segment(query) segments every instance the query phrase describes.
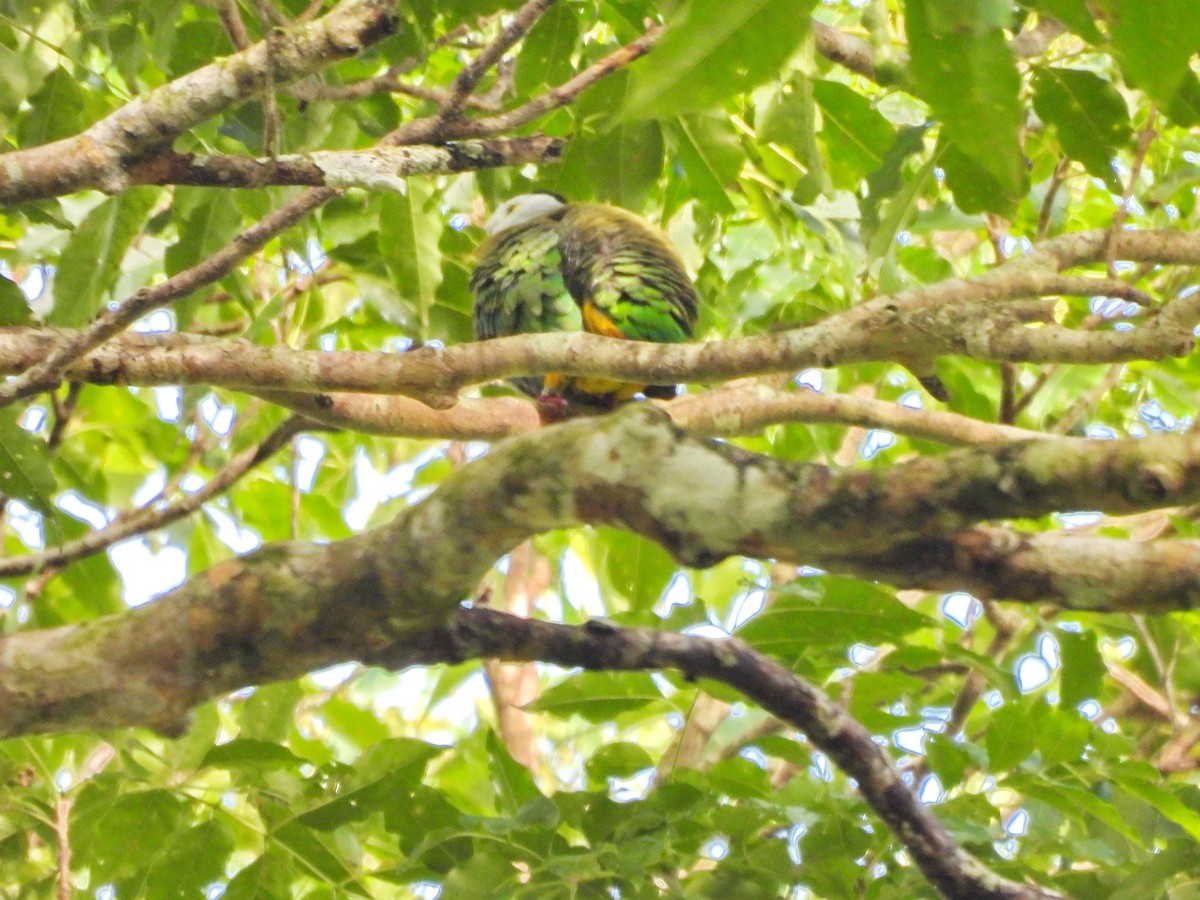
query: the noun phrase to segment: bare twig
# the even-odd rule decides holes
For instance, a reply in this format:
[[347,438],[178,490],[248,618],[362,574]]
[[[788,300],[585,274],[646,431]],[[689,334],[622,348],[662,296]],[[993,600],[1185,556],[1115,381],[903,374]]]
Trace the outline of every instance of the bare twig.
[[1121,201],[1113,216],[1106,251],[1105,261],[1109,278],[1117,278],[1117,273],[1114,265],[1117,258],[1116,238],[1129,214],[1131,200],[1134,192],[1150,146],[1157,133],[1154,128],[1157,116],[1157,105],[1152,104],[1148,113],[1146,123],[1140,132],[1138,143],[1130,168],[1130,173],[1125,185]]
[[244,50],[249,46],[251,42],[238,8],[238,0],[217,0],[214,7],[235,49],[239,51]]
[[57,861],[57,900],[70,900],[74,893],[70,878],[70,869],[72,854],[69,832],[70,814],[73,804],[72,800],[68,797],[60,795],[55,800],[55,834],[58,846]]
[[[74,561],[103,550],[127,538],[159,528],[185,517],[213,498],[220,495],[256,466],[270,457],[296,434],[313,425],[299,417],[292,417],[278,427],[260,443],[243,451],[232,459],[201,488],[193,493],[185,493],[176,500],[160,506],[154,501],[118,517],[104,527],[62,545],[24,556],[0,558],[0,577],[4,577],[54,571]],[[159,498],[166,496],[170,483]]]

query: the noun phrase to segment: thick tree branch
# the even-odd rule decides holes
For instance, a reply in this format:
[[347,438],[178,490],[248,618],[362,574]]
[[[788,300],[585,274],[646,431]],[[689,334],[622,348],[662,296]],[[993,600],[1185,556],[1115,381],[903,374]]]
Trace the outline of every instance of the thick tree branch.
[[241,51],[196,70],[130,102],[80,134],[47,145],[3,154],[0,170],[0,204],[9,204],[96,188],[115,194],[131,185],[127,168],[133,161],[166,145],[190,128],[276,84],[286,83],[353,55],[393,33],[397,25],[393,0],[346,0],[321,19],[280,32]]
[[[454,405],[458,388],[498,378],[559,372],[655,383],[707,381],[864,361],[920,362],[945,353],[997,361],[1100,363],[1185,355],[1194,344],[1193,330],[1200,318],[1200,293],[1170,300],[1127,331],[1081,331],[1050,324],[1030,327],[1019,312],[1007,317],[1002,301],[1093,289],[1087,279],[1061,276],[1056,269],[1103,259],[1107,231],[1086,232],[1046,241],[1028,257],[1012,260],[973,280],[953,280],[871,300],[813,325],[784,333],[703,344],[665,345],[620,340],[582,333],[522,335],[479,343],[386,356],[264,348],[237,341],[185,341],[177,336],[142,338],[137,358],[106,347],[80,360],[82,354],[140,315],[228,272],[253,244],[259,244],[323,199],[328,189],[311,189],[303,208],[293,202],[257,224],[208,261],[138,294],[79,333],[10,329],[0,333],[0,370],[22,374],[0,386],[0,403],[55,385],[65,375],[82,380],[159,384],[167,371],[174,383],[205,382],[228,387],[311,392],[345,391],[405,394],[440,409]],[[1117,237],[1121,257],[1153,262],[1200,263],[1200,233],[1121,232]]]
[[300,185],[341,189],[354,188],[377,191],[404,191],[406,178],[412,175],[443,174],[533,163],[548,164],[559,161],[565,144],[561,139],[533,136],[500,140],[475,140],[436,146],[384,147],[358,151],[323,151],[258,158],[232,155],[214,156],[174,153],[157,154],[136,165],[130,174],[131,183],[161,185],[176,184],[221,187],[257,188],[269,185]]
[[882,553],[843,556],[825,563],[829,568],[905,586],[952,591],[965,590],[982,599],[1016,600],[1036,603],[1053,602],[1071,609],[1113,612],[1157,613],[1196,609],[1200,604],[1200,542],[1179,540],[1136,541],[1065,532],[1026,533],[1007,528],[978,527],[952,534],[902,542]]
[[[334,544],[279,543],[220,564],[154,603],[126,613],[73,626],[12,634],[0,639],[0,735],[138,724],[176,730],[190,706],[234,687],[291,677],[346,658],[395,665],[461,656],[470,640],[433,657],[447,620],[495,559],[531,533],[588,522],[623,527],[658,540],[683,562],[704,566],[734,552],[818,564],[875,558],[885,563],[985,518],[1038,515],[1083,505],[1125,512],[1200,498],[1200,435],[1153,437],[1138,441],[1039,440],[995,449],[972,449],[914,461],[887,471],[845,471],[757,456],[682,432],[646,404],[600,419],[569,423],[509,441],[450,476],[436,493],[380,529]],[[1051,896],[1036,889],[1003,884],[944,844],[882,756],[863,755],[870,737],[820,694],[735,644],[688,643],[697,639],[649,635],[653,646],[678,648],[675,656],[619,656],[604,665],[678,665],[688,674],[721,676],[780,716],[801,725],[853,777],[947,896]],[[1044,534],[1009,556],[1018,571],[1022,555],[1065,573],[1058,589],[1073,578],[1088,607],[1129,555],[1088,576],[1055,558],[1072,538]],[[966,537],[952,535],[964,555],[989,547],[994,565],[1004,549],[1003,537],[978,528]],[[1196,544],[1162,545],[1161,569],[1195,572]],[[594,628],[573,640],[578,653],[604,645],[606,630]],[[483,650],[526,660],[550,651],[534,642],[532,646]],[[1162,577],[1163,589],[1195,593],[1190,581]],[[1094,561],[1110,548],[1088,543]],[[1127,591],[1135,573],[1119,580]]]
[[[62,629],[17,633],[0,639],[0,737],[37,729],[98,728],[137,724],[174,728],[191,705],[240,685],[292,677],[348,658],[371,660],[405,634],[442,624],[495,560],[531,534],[585,523],[615,525],[657,540],[685,564],[705,566],[736,553],[822,566],[873,556],[886,562],[898,546],[912,547],[990,518],[1028,516],[1081,507],[1133,511],[1200,499],[1200,434],[1122,441],[1051,440],[953,452],[880,471],[835,471],[819,465],[778,461],[680,431],[661,413],[644,404],[600,419],[571,422],[508,441],[450,476],[438,491],[382,528],[331,545],[275,544],[213,568],[154,603],[125,614]],[[1093,594],[1081,601],[1094,609]]]

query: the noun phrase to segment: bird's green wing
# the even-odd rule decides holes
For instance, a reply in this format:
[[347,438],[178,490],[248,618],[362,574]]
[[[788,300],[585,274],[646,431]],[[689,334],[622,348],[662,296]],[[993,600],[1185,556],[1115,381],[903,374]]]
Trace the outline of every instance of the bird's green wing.
[[679,342],[692,338],[698,311],[698,297],[676,251],[665,236],[637,216],[620,209],[596,204],[571,204],[563,218],[561,244],[565,284],[583,311],[583,326],[586,330],[638,340],[657,342]]
[[[581,311],[564,284],[561,263],[560,234],[556,221],[543,218],[505,231],[489,239],[480,249],[480,261],[471,278],[470,287],[474,296],[473,318],[476,338],[481,339],[524,333],[584,330]],[[513,381],[519,389],[532,396],[538,396],[543,390],[542,378],[520,378]]]

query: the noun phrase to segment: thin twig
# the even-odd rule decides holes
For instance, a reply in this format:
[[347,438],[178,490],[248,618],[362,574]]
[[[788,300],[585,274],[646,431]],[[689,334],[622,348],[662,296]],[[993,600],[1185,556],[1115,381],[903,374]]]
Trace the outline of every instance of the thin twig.
[[0,558],[0,577],[55,571],[69,563],[107,548],[118,542],[177,521],[193,512],[206,502],[224,492],[257,465],[266,460],[298,433],[312,428],[313,423],[300,417],[292,417],[280,425],[258,445],[248,448],[233,458],[200,489],[162,506],[150,504],[120,516],[104,527],[65,544],[25,556]]
[[1107,272],[1110,278],[1117,278],[1115,266],[1116,256],[1116,233],[1120,231],[1130,212],[1130,203],[1151,143],[1157,134],[1154,128],[1157,116],[1157,104],[1152,104],[1149,110],[1146,123],[1139,135],[1138,143],[1120,204],[1114,213],[1110,229],[1105,259]]

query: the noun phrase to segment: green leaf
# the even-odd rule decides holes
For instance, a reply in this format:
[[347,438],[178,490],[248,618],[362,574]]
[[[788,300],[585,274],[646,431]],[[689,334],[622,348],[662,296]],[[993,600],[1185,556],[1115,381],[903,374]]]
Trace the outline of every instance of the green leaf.
[[1094,818],[1138,846],[1144,846],[1149,835],[1144,835],[1130,825],[1110,802],[1100,798],[1090,791],[1074,786],[1018,774],[1003,780],[1002,786],[1011,788],[1023,794],[1034,797],[1077,820],[1087,816]]
[[1189,69],[1190,61],[1200,47],[1200,20],[1194,0],[1104,0],[1103,6],[1109,9],[1108,21],[1116,54],[1127,79],[1162,104],[1169,104]]
[[548,171],[546,187],[572,199],[587,198],[589,188],[592,197],[635,210],[641,210],[662,173],[664,149],[663,132],[658,122],[618,120],[614,114],[623,104],[628,93],[629,72],[621,70],[607,77],[583,94],[574,107],[577,129],[560,165]]
[[648,672],[583,672],[571,676],[544,691],[539,699],[524,708],[532,712],[542,712],[562,718],[578,715],[593,723],[604,722],[620,714],[662,699],[662,693]]
[[[923,151],[926,126],[910,126],[900,129],[877,169],[867,176],[867,193],[860,204],[863,222],[863,239],[868,248],[868,264],[887,254],[902,223],[914,216],[918,212],[917,199],[923,195],[936,163],[936,156],[930,160],[907,182],[904,177],[905,162],[911,157]],[[884,202],[892,198],[897,200],[887,205],[888,215],[880,217]]]
[[810,26],[810,13],[815,0],[689,0],[669,23],[668,29],[650,57],[634,65],[633,89],[621,115],[627,118],[665,117],[684,112],[709,108],[776,75],[795,51]]
[[862,178],[882,166],[896,137],[896,130],[865,96],[842,83],[824,80],[817,80],[812,83],[813,96],[822,113],[821,139],[826,147],[830,170],[837,186],[856,191]]
[[217,768],[263,770],[282,768],[297,769],[307,761],[280,744],[251,738],[239,738],[214,747],[206,754],[201,762],[201,766]]
[[1049,766],[1061,763],[1074,763],[1083,758],[1092,729],[1092,724],[1077,712],[1043,705],[1040,710],[1035,724],[1037,748],[1041,755],[1043,764]]
[[974,761],[964,745],[943,734],[931,734],[926,736],[923,744],[931,771],[938,776],[943,788],[948,792],[960,784],[967,769]]
[[1193,846],[1176,846],[1157,849],[1154,856],[1138,867],[1134,873],[1120,883],[1112,893],[1108,895],[1107,900],[1142,900],[1160,893],[1172,875],[1181,872],[1195,872],[1200,865],[1200,848]]
[[1035,746],[1035,731],[1028,709],[1022,704],[1012,703],[1001,707],[993,712],[988,723],[985,741],[992,772],[1001,772],[1015,767],[1025,760],[1033,751]]
[[501,812],[513,814],[526,804],[544,797],[537,787],[529,770],[513,759],[507,747],[494,731],[488,730],[486,736],[486,746],[489,758],[489,769],[492,781],[496,791],[497,807]]
[[1133,132],[1124,99],[1108,81],[1089,71],[1046,67],[1037,71],[1033,79],[1033,105],[1039,116],[1054,127],[1067,154],[1082,163],[1091,174],[1105,181],[1110,190],[1120,194],[1121,186],[1112,165],[1114,152],[1128,142]]
[[649,753],[641,746],[627,742],[618,742],[603,746],[589,759],[586,765],[587,774],[593,781],[603,783],[609,778],[626,778],[655,765]]
[[1114,780],[1125,791],[1149,804],[1164,817],[1178,825],[1195,841],[1200,841],[1200,814],[1185,804],[1173,794],[1156,785],[1142,779],[1118,776]]
[[21,118],[18,133],[18,138],[22,146],[40,145],[75,135],[87,126],[91,117],[89,113],[90,101],[95,95],[84,91],[78,79],[60,66],[54,69],[45,80],[36,94],[29,99],[29,108]]
[[919,96],[926,101],[942,124],[942,135],[969,161],[988,175],[992,188],[975,196],[985,198],[988,209],[1004,213],[1027,191],[1028,177],[1018,138],[1023,112],[1019,101],[1020,79],[1002,28],[1007,25],[1007,3],[989,1],[964,4],[957,0],[913,0],[906,7],[907,30],[912,57],[910,67]]
[[1188,71],[1184,77],[1179,88],[1165,107],[1166,114],[1175,123],[1183,127],[1194,127],[1200,124],[1200,77]]
[[330,882],[340,885],[344,891],[362,896],[368,895],[361,890],[353,887],[351,873],[344,862],[330,848],[318,834],[294,821],[283,825],[270,834],[270,840],[279,845],[298,860],[302,861],[304,869]]
[[[773,93],[763,109],[758,123],[758,135],[761,141],[768,142],[768,150],[778,153],[770,145],[778,144],[789,149],[806,172],[801,180],[804,190],[809,191],[812,198],[830,186],[824,158],[818,145],[817,134],[817,107],[813,92],[813,80],[802,74],[797,74],[786,84]],[[797,193],[803,188],[796,186]]]
[[1018,198],[1014,195],[986,168],[962,152],[957,144],[944,142],[939,143],[940,156],[939,161],[944,171],[946,183],[953,193],[955,203],[963,212],[971,214],[993,211],[1009,210]]
[[899,602],[891,592],[867,582],[849,578],[825,575],[798,579],[779,589],[775,601],[739,629],[738,636],[759,650],[786,658],[799,658],[810,648],[844,648],[856,643],[877,644],[897,640],[917,629],[931,624],[931,619]]
[[404,310],[415,338],[424,342],[430,338],[430,311],[436,299],[436,290],[441,278],[441,263],[438,243],[444,222],[431,202],[433,188],[428,181],[412,179],[407,182],[407,194],[388,194],[383,198],[379,234],[379,251],[395,281]]
[[91,870],[93,876],[105,880],[126,877],[148,865],[161,854],[164,836],[174,834],[180,827],[184,810],[182,802],[174,793],[166,790],[133,791],[113,797],[106,796],[98,789],[88,789],[82,793],[74,811],[71,830],[73,855],[78,864]]
[[203,896],[206,887],[224,876],[229,859],[235,849],[234,833],[223,820],[214,819],[171,834],[140,881],[138,894],[147,897],[172,897]]
[[292,874],[285,863],[273,854],[260,857],[239,871],[235,877],[230,880],[222,896],[222,900],[260,900],[267,897],[281,897],[290,896],[291,890]]
[[5,277],[0,276],[0,325],[25,325],[31,321],[32,313],[29,303],[24,293],[16,283]]
[[684,173],[695,197],[716,214],[733,215],[735,208],[727,193],[727,186],[735,181],[744,161],[744,155],[732,125],[726,117],[693,115],[677,118],[675,131],[677,148]]
[[69,239],[60,259],[53,283],[54,306],[48,320],[54,324],[69,327],[77,327],[86,323],[99,309],[103,298],[112,288],[121,272],[121,264],[130,245],[156,201],[159,193],[157,188],[133,188],[116,197],[106,199],[90,212]]
[[516,88],[519,94],[528,95],[539,87],[559,84],[569,79],[574,73],[571,57],[579,38],[580,25],[578,13],[574,5],[558,4],[542,16],[523,41],[521,50],[517,57],[515,75]]
[[[178,238],[176,242],[165,250],[163,258],[165,274],[172,276],[197,264],[222,248],[245,227],[243,219],[235,204],[229,202],[222,192],[198,188],[175,188],[171,212]],[[186,328],[201,300],[213,291],[211,284],[189,296],[185,302],[174,304],[178,327]],[[233,283],[237,279],[232,276],[225,278],[225,283]]]
[[56,487],[55,480],[49,464],[49,453],[45,442],[31,434],[17,424],[18,409],[11,406],[0,411],[0,494],[20,500],[42,514],[51,514],[53,510],[51,499]]
[[1095,631],[1072,632],[1059,630],[1054,635],[1059,645],[1061,662],[1060,687],[1060,703],[1063,707],[1072,708],[1085,700],[1097,698],[1100,693],[1106,669],[1096,643]]
[[596,539],[598,576],[604,593],[615,592],[629,599],[636,610],[650,609],[658,601],[677,571],[677,565],[660,545],[639,535],[612,529],[602,529]]
[[356,790],[346,791],[330,802],[320,805],[297,817],[296,822],[302,826],[324,832],[329,832],[348,824],[365,820],[375,813],[388,807],[396,797],[405,796],[411,787],[411,779],[403,773],[392,773]]
[[1088,0],[1033,0],[1032,6],[1052,18],[1058,20],[1089,42],[1096,44],[1102,43],[1104,38],[1098,29],[1088,5]]

